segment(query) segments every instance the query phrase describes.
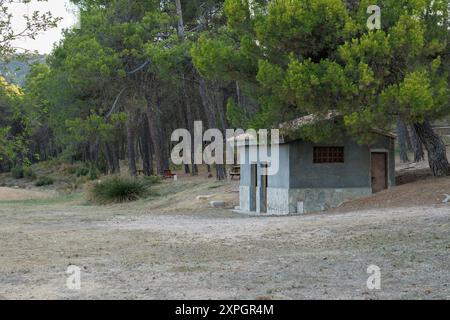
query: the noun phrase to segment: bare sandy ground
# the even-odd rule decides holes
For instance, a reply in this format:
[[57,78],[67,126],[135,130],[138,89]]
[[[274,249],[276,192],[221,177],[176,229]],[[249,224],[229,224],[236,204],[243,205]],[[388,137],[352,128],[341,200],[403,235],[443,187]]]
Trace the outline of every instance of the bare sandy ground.
[[[9,299],[303,299],[450,299],[450,205],[446,204],[353,211],[352,212],[285,217],[246,217],[224,210],[201,209],[196,212],[176,213],[149,210],[146,203],[106,207],[82,205],[81,201],[70,203],[57,201],[53,203],[0,203],[0,296]],[[81,269],[81,291],[71,291],[66,286],[68,265],[78,265]],[[381,290],[367,290],[367,267],[373,264],[381,268]]]
[[28,190],[12,188],[0,187],[0,201],[13,201],[24,200],[39,199],[48,198],[52,196],[50,193],[37,191]]

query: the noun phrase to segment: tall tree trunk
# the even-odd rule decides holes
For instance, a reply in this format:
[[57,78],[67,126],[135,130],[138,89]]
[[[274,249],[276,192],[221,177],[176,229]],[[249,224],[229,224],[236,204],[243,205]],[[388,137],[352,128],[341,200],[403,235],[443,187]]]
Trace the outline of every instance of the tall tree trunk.
[[175,0],[176,5],[176,9],[178,17],[178,26],[177,28],[179,38],[184,40],[185,36],[184,25],[183,19],[183,15],[181,3],[181,0]]
[[439,135],[435,133],[429,121],[425,121],[424,123],[414,123],[414,127],[420,140],[424,145],[428,155],[428,160],[433,176],[437,177],[442,176],[450,175],[450,165],[447,158],[445,145]]
[[90,144],[90,158],[92,163],[96,163],[98,159],[98,155],[100,146],[100,140],[98,136],[97,136],[92,144]]
[[405,122],[402,123],[405,125],[405,133],[407,134],[405,134],[407,150],[411,152],[412,150],[413,152],[413,148],[411,139],[409,131],[407,126]]
[[107,144],[107,146],[111,163],[110,174],[119,174],[120,172],[120,166],[118,150],[117,145],[114,143],[110,143],[112,144]]
[[154,153],[156,164],[156,171],[158,175],[162,175],[164,172],[164,168],[161,151],[160,145],[160,141],[161,139],[157,121],[156,122],[155,110],[152,110],[153,107],[150,107],[147,111],[147,116],[149,123],[149,127]]
[[160,96],[156,96],[156,117],[158,125],[159,135],[160,139],[159,140],[159,146],[161,150],[161,154],[162,164],[163,171],[167,169],[170,169],[170,152],[169,139],[167,135],[166,128],[161,118],[161,101]]
[[115,169],[114,164],[112,152],[110,147],[108,143],[106,141],[104,144],[104,152],[107,163],[107,174],[113,174],[115,173]]
[[142,117],[141,134],[141,148],[143,163],[143,169],[144,173],[146,176],[150,176],[154,174],[153,169],[151,149],[151,147],[150,130],[147,115],[143,113]]
[[406,126],[402,119],[399,116],[397,119],[397,132],[399,149],[400,161],[403,163],[409,162],[408,154],[407,153],[408,149],[407,142],[407,136],[408,134]]
[[116,174],[120,174],[121,169],[120,167],[120,163],[119,144],[120,143],[116,142],[112,144],[111,145],[111,149],[113,158],[112,159],[114,164],[115,172]]
[[[185,115],[183,115],[185,128],[190,132],[191,136],[193,140],[192,124],[189,122],[192,122],[192,115],[188,109],[190,106],[189,102],[188,104],[187,102],[185,110]],[[193,167],[192,170],[189,167],[189,163],[185,163],[184,166],[184,173],[187,174],[192,174],[192,176],[195,176],[195,171]],[[191,159],[194,159],[194,153],[191,149]],[[185,98],[184,91],[184,85],[183,88],[183,95]],[[180,105],[182,109],[184,105],[181,103]],[[194,162],[192,160],[192,166],[194,166]],[[191,145],[192,143],[192,141],[191,140]]]
[[226,169],[224,164],[217,164],[215,165],[216,169],[216,179],[220,181],[225,180],[227,178]]
[[[213,128],[218,127],[218,123],[220,122],[220,126],[223,131],[225,124],[220,114],[224,110],[219,110],[219,108],[223,108],[223,103],[224,103],[222,90],[218,85],[210,86],[209,87],[205,79],[201,78],[200,81],[200,96],[201,96],[207,119],[208,124],[208,128]],[[216,172],[216,180],[222,180],[226,179],[226,169],[224,164],[215,164]],[[219,116],[219,121],[216,117],[217,113]]]
[[[183,98],[185,109],[185,113],[186,127],[191,134],[191,144],[193,147],[194,143],[194,123],[193,112],[191,106],[191,105],[188,94],[186,92],[186,87],[184,83],[182,85]],[[191,148],[192,169],[190,172],[192,176],[194,176],[198,175],[198,170],[197,165],[193,163],[194,155],[194,148]]]
[[[183,102],[185,103],[186,111],[186,120],[187,124],[186,128],[191,132],[192,137],[193,120],[191,106],[189,98],[186,92],[186,83],[184,72],[182,72],[181,74],[182,80],[182,84]],[[175,0],[177,14],[179,19],[177,29],[179,38],[183,41],[185,40],[185,32],[183,18],[183,12],[181,2],[181,0]],[[184,169],[186,174],[190,174],[194,176],[198,175],[198,169],[196,165],[192,161],[192,169],[191,171],[188,164],[184,164]],[[194,151],[192,147],[191,154],[191,159],[194,159]],[[180,104],[183,106],[183,103]],[[190,142],[193,143],[193,141]]]
[[420,162],[424,160],[424,153],[422,144],[419,138],[415,128],[413,124],[411,127],[411,138],[412,148],[414,155],[414,162],[416,163]]
[[149,124],[150,132],[156,163],[157,175],[164,175],[164,170],[169,169],[168,155],[165,152],[167,148],[163,148],[165,143],[162,130],[158,127],[161,126],[159,111],[156,105],[151,105],[147,110],[147,116]]
[[136,161],[135,142],[135,129],[133,126],[133,117],[130,116],[126,123],[127,138],[128,160],[129,173],[132,177],[137,175]]

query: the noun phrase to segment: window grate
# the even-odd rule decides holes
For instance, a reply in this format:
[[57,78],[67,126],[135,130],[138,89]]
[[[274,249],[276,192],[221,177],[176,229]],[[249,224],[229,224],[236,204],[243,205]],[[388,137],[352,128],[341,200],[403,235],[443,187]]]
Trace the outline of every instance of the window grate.
[[313,162],[316,163],[344,163],[344,147],[314,147],[313,158]]

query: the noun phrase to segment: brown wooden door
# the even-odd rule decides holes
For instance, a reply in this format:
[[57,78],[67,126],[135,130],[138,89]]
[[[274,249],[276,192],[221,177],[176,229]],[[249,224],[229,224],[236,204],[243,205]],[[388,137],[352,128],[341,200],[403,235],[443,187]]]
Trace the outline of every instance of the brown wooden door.
[[387,175],[387,157],[386,153],[371,153],[371,167],[372,185],[372,189],[373,193],[379,192],[388,188]]

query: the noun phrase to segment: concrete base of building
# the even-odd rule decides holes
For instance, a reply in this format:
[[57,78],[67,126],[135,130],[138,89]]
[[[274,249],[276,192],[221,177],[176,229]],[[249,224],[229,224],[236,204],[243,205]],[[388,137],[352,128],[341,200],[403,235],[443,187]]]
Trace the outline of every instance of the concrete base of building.
[[264,215],[281,215],[300,214],[325,211],[325,210],[338,207],[347,201],[369,196],[372,194],[371,188],[345,188],[313,189],[299,189],[277,188],[267,188],[267,212],[261,214],[261,208],[259,195],[260,193],[258,189],[256,191],[256,210],[250,210],[251,196],[250,187],[240,187],[240,206],[238,211],[253,213]]

